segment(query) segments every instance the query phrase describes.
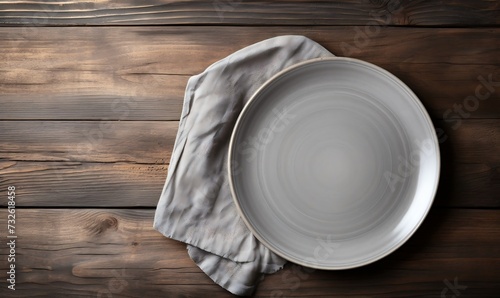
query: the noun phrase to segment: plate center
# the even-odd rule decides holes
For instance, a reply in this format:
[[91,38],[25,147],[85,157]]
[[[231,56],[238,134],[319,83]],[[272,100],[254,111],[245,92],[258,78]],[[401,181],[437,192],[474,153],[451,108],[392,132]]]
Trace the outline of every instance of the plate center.
[[[303,181],[307,181],[303,187],[307,187],[310,182],[316,196],[309,197],[313,203],[311,206],[316,209],[330,212],[345,212],[365,199],[360,193],[366,193],[368,188],[372,183],[376,169],[376,163],[372,160],[361,150],[356,150],[345,144],[336,143],[325,145],[309,152],[311,179],[299,179]],[[325,206],[330,210],[324,210]]]

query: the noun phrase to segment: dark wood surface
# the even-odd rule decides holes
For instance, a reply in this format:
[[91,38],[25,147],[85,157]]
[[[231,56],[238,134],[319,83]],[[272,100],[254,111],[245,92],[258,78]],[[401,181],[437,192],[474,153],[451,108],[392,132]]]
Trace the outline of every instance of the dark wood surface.
[[125,1],[107,0],[73,1],[7,1],[2,2],[4,8],[0,14],[4,24],[11,25],[35,24],[40,25],[123,25],[136,24],[154,25],[158,24],[175,25],[183,24],[254,25],[268,24],[277,25],[357,25],[372,21],[387,25],[407,26],[488,26],[500,24],[500,6],[497,1],[487,0],[464,1],[460,0],[414,0],[308,1],[302,0],[260,1],[227,0],[199,1],[129,0]]
[[[386,258],[366,267],[344,271],[310,270],[290,263],[279,273],[265,277],[255,294],[260,297],[453,297],[500,297],[500,1],[400,1],[392,0],[350,1],[159,1],[100,1],[36,1],[3,1],[0,5],[0,163],[1,221],[7,222],[7,186],[16,185],[17,273],[16,292],[7,290],[5,275],[0,279],[0,297],[201,297],[231,297],[227,292],[215,284],[189,259],[184,244],[166,238],[152,229],[153,214],[167,174],[169,161],[178,125],[185,85],[189,77],[202,71],[212,63],[243,47],[266,38],[286,34],[300,34],[314,39],[336,55],[354,57],[374,63],[394,73],[413,89],[430,113],[441,141],[442,173],[438,193],[430,214],[416,234],[402,247]],[[461,114],[452,111],[458,106],[470,104],[467,98],[477,94],[485,96],[477,106]],[[7,269],[7,246],[0,245],[0,270]],[[364,38],[357,38],[369,25],[372,31]],[[482,78],[497,83],[486,88]],[[4,243],[7,227],[0,229]]]

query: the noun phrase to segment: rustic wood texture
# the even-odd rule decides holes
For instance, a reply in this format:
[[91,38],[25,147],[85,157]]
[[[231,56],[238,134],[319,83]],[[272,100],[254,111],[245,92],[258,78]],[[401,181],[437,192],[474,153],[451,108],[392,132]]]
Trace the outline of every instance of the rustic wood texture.
[[[64,295],[94,297],[100,292],[103,298],[108,291],[120,297],[199,297],[201,292],[212,297],[231,297],[226,292],[212,282],[188,257],[184,244],[166,238],[152,229],[153,210],[120,210],[22,209],[17,212],[19,220],[17,231],[19,235],[17,255],[18,287],[8,297],[25,297],[35,292],[41,296],[59,297]],[[453,283],[456,277],[459,285],[468,287],[462,291],[463,297],[492,297],[500,285],[500,210],[434,210],[411,240],[394,253],[375,264],[349,271],[326,271],[306,269],[289,263],[282,272],[266,277],[256,292],[256,297],[270,297],[323,296],[363,296],[370,292],[369,297],[416,296],[438,297],[446,287],[445,279]],[[7,248],[0,246],[1,255],[7,254]],[[1,209],[0,217],[5,219],[7,212]],[[0,265],[5,269],[6,259],[1,258]],[[7,293],[3,286],[0,293]]]
[[[356,41],[356,27],[148,27],[53,28],[0,28],[0,57],[0,98],[0,119],[29,119],[98,120],[102,119],[125,120],[178,120],[181,111],[184,89],[190,75],[198,74],[212,63],[247,45],[278,35],[291,34],[305,35],[320,43],[336,55],[358,58],[377,64],[398,76],[419,96],[433,118],[456,117],[456,113],[444,114],[456,104],[463,104],[465,97],[474,96],[477,88],[481,88],[481,95],[488,91],[489,95],[467,118],[500,118],[500,86],[494,85],[491,93],[483,87],[478,77],[488,78],[491,74],[493,82],[500,82],[500,29],[381,28],[380,32],[361,42]],[[211,36],[216,32],[217,38]]]
[[[189,258],[184,244],[166,238],[152,229],[154,211],[165,181],[177,130],[187,80],[216,61],[243,47],[267,38],[288,34],[306,35],[337,55],[362,59],[385,68],[400,78],[419,96],[434,122],[440,142],[442,168],[439,188],[429,216],[413,237],[397,251],[372,265],[345,271],[320,271],[289,264],[282,271],[266,277],[257,290],[256,297],[498,297],[500,290],[500,77],[500,0],[429,0],[307,1],[303,0],[257,1],[227,0],[190,1],[156,0],[149,1],[129,0],[3,1],[0,5],[0,193],[10,185],[16,185],[17,277],[16,291],[7,290],[6,278],[0,279],[0,297],[232,297],[229,293],[212,282]],[[0,245],[0,270],[7,268],[7,245]],[[0,200],[0,218],[7,220],[6,200]],[[462,287],[459,293],[452,291],[456,283]],[[473,107],[473,97],[484,97]]]
[[[55,162],[0,162],[0,189],[6,189],[8,185],[18,185],[17,191],[18,196],[17,203],[21,206],[42,207],[46,206],[71,207],[133,207],[137,206],[154,208],[158,202],[167,173],[168,165],[124,163]],[[470,175],[477,178],[478,174],[469,172]],[[2,201],[2,206],[6,205],[7,201]]]
[[156,0],[146,2],[137,0],[120,1],[116,0],[80,1],[50,1],[37,0],[33,1],[4,1],[0,10],[0,25],[26,25],[35,26],[58,25],[97,25],[178,24],[259,25],[263,24],[286,25],[357,25],[372,22],[389,25],[402,26],[480,26],[500,24],[500,8],[498,2],[485,0],[469,1],[462,0],[428,1],[397,0],[331,1],[275,1],[267,3],[260,1],[226,0],[190,1]]
[[163,164],[169,162],[177,131],[178,121],[104,121],[0,121],[0,153],[3,159],[21,161],[69,161],[92,162],[121,162]]

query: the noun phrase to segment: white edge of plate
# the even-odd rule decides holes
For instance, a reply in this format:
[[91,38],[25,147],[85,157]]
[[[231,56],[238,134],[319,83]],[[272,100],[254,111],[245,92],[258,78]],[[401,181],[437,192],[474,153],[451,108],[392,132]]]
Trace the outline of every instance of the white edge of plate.
[[238,117],[232,132],[228,149],[228,158],[227,167],[229,184],[233,201],[235,204],[238,212],[247,227],[256,238],[267,248],[279,256],[289,261],[306,267],[323,270],[343,270],[361,267],[375,262],[391,254],[408,241],[420,226],[427,216],[435,198],[439,182],[441,163],[439,144],[436,134],[433,134],[433,139],[436,150],[436,174],[438,178],[434,182],[432,199],[431,197],[425,211],[419,221],[412,230],[399,243],[389,250],[371,259],[361,263],[350,266],[323,266],[315,264],[311,264],[290,258],[278,250],[274,249],[270,243],[269,243],[258,234],[245,216],[236,196],[233,179],[232,166],[232,159],[234,143],[243,118],[253,104],[258,95],[278,78],[285,74],[303,66],[321,61],[344,61],[350,63],[358,63],[374,69],[382,73],[401,87],[414,101],[426,119],[431,130],[434,130],[434,126],[427,111],[421,102],[411,89],[407,85],[394,75],[381,67],[365,61],[353,58],[332,56],[334,57],[324,57],[311,59],[297,63],[282,70],[273,76],[257,89],[245,105]]

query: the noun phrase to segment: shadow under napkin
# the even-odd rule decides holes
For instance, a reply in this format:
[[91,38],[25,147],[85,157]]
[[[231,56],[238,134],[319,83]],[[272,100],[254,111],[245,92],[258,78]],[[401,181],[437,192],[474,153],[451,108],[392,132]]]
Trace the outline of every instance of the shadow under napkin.
[[237,118],[246,103],[257,89],[266,81],[280,71],[299,62],[320,57],[334,56],[320,45],[304,36],[280,36],[259,42],[236,52],[208,67],[204,72],[189,79],[186,89],[179,128],[170,163],[167,179],[155,213],[154,228],[167,237],[187,243],[189,255],[200,268],[215,282],[234,294],[241,295],[251,295],[262,275],[275,272],[282,268],[286,261],[269,250],[256,239],[240,218],[232,199],[227,176],[227,156],[230,137]]

